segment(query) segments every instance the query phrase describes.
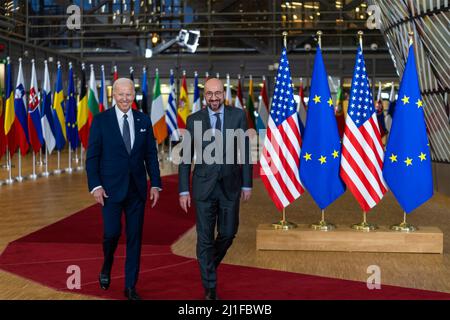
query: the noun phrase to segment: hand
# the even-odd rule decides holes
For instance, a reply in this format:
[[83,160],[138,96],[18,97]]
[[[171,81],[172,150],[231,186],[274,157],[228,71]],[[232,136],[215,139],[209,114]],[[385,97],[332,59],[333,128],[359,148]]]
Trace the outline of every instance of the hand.
[[99,188],[93,192],[93,197],[95,198],[96,202],[104,206],[104,199],[102,198],[108,198],[108,197],[104,189],[103,188]]
[[152,201],[151,208],[153,208],[156,204],[159,199],[159,190],[156,188],[151,188],[150,193],[150,200]]
[[190,195],[181,195],[179,198],[179,202],[182,209],[187,213],[188,211],[188,209],[191,205],[191,200]]
[[250,190],[242,190],[241,193],[241,199],[244,201],[248,201],[250,199],[252,191]]

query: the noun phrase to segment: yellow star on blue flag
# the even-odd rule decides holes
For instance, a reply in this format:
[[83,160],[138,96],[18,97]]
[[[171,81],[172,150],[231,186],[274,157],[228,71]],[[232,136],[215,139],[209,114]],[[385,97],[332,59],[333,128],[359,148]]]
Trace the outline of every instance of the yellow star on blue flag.
[[68,96],[66,116],[67,128],[66,127],[67,134],[67,138],[73,151],[76,150],[80,142],[78,132],[78,128],[76,124],[77,112],[77,108],[75,96],[75,89],[73,75],[73,69],[70,65],[69,72]]
[[402,99],[404,104],[415,101],[419,107],[414,107],[396,108],[389,137],[386,148],[383,170],[383,176],[388,186],[406,213],[410,212],[428,200],[433,194],[433,189],[431,160],[424,116],[423,105],[420,94],[420,90],[415,60],[414,47],[410,44],[408,58],[398,94]]
[[[311,97],[307,111],[306,124],[302,144],[300,166],[300,179],[315,201],[320,208],[324,209],[345,192],[345,186],[339,175],[340,165],[341,144],[329,87],[328,84],[328,79],[325,68],[320,47],[318,47],[315,59],[310,92]],[[310,161],[313,154],[315,161]]]

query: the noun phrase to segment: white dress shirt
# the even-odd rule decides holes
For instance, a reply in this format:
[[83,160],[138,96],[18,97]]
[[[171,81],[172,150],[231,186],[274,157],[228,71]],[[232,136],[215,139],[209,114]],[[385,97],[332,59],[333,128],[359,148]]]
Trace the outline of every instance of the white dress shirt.
[[[212,111],[208,106],[208,111],[211,127],[213,131],[213,134],[215,134],[215,126],[217,121],[217,117],[215,116],[216,112],[218,114],[221,121],[221,130],[224,134],[223,130],[224,120],[224,105],[222,104],[219,109],[218,111]],[[184,191],[179,193],[180,196],[190,195],[190,191]],[[246,187],[242,187],[241,190],[244,191],[251,191],[252,189],[253,188]]]
[[128,118],[127,120],[128,120],[130,130],[131,148],[132,150],[134,143],[135,137],[135,133],[134,122],[133,113],[131,107],[126,113],[122,112],[116,105],[115,110],[116,114],[121,134],[123,136],[124,115],[127,114]]
[[[123,137],[123,133],[124,115],[127,114],[130,131],[131,149],[132,149],[134,144],[135,138],[135,131],[133,113],[131,108],[125,113],[120,110],[117,106],[115,106],[115,110],[118,123],[121,134]],[[91,194],[98,189],[102,188],[102,186],[96,186],[91,190]],[[152,187],[152,189],[155,188],[159,190],[157,191],[162,191],[162,189],[158,187]]]

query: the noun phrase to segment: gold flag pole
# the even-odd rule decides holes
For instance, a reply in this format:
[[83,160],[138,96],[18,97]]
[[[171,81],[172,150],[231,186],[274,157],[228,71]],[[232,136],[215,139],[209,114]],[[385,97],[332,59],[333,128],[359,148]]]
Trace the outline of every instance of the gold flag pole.
[[367,222],[367,215],[366,211],[363,211],[363,222],[362,222],[358,224],[353,224],[351,228],[359,231],[372,231],[378,229],[378,226],[374,224],[370,223]]
[[[359,231],[372,231],[378,229],[378,226],[367,222],[367,215],[366,211],[363,211],[363,222],[362,222],[358,224],[353,224],[351,228]],[[361,48],[361,52],[363,49],[363,43],[362,39],[363,35],[363,31],[358,31],[359,44]]]
[[396,225],[391,226],[391,230],[401,232],[413,232],[417,230],[418,230],[418,228],[406,222],[406,212],[404,212],[404,217],[403,222],[400,223]]
[[316,34],[318,38],[319,39],[317,39],[319,47],[321,48],[321,37],[323,33],[323,32],[319,30],[319,32],[318,30]]
[[[403,222],[400,223],[395,225],[391,226],[391,230],[397,231],[400,232],[413,232],[417,230],[418,230],[418,228],[406,222],[406,212],[404,212],[404,217]],[[412,45],[413,43],[413,39],[414,33],[411,31],[408,32],[409,38],[409,45]]]
[[[323,231],[329,231],[335,229],[336,227],[335,225],[325,220],[325,211],[323,208],[321,211],[322,217],[320,221],[312,224],[310,226],[311,229]],[[320,49],[321,47],[321,37],[323,33],[323,32],[319,30],[316,34],[317,34],[317,40],[319,47]]]
[[283,37],[283,43],[285,48],[287,48],[287,39],[288,33],[289,32],[285,31],[282,33]]
[[336,227],[335,225],[325,220],[325,211],[323,208],[321,211],[322,217],[320,221],[315,223],[311,224],[311,229],[322,231],[330,231],[335,229]]
[[[290,222],[286,220],[286,215],[285,208],[283,208],[282,215],[282,220],[271,224],[274,229],[280,229],[287,230],[292,229],[297,227],[298,226],[294,223]],[[285,31],[282,33],[283,37],[283,42],[285,49],[287,46],[287,38],[288,32]]]
[[271,224],[274,229],[281,229],[286,230],[293,229],[297,227],[297,224],[287,221],[286,218],[285,208],[283,208],[282,215],[282,220],[279,221]]

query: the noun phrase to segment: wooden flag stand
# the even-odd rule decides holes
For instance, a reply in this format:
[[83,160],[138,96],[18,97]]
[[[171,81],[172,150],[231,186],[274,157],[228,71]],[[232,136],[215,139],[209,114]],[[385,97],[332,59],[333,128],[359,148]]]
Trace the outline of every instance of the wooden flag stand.
[[349,252],[372,252],[405,253],[443,253],[443,233],[438,227],[428,227],[424,226],[414,232],[401,232],[392,230],[387,226],[380,226],[377,230],[369,232],[363,232],[352,229],[350,226],[342,225],[337,225],[336,229],[325,232],[318,232],[312,229],[306,224],[299,225],[295,228],[289,229],[280,228],[274,229],[273,224],[260,224],[256,231],[256,246],[257,250],[282,250],[315,251],[323,251],[334,252],[338,251]]
[[[337,225],[335,229],[321,229],[326,223],[324,216],[324,210],[322,210],[322,220],[318,223],[311,225],[303,224],[291,228],[285,218],[285,210],[283,210],[283,217],[280,222],[272,224],[260,224],[256,231],[256,250],[285,250],[341,252],[408,253],[443,253],[443,233],[438,227],[426,226],[416,227],[406,223],[406,212],[402,223],[390,227],[386,226],[378,227],[367,222],[366,211],[363,212],[363,222],[352,226],[344,225]],[[361,51],[362,49],[362,31],[358,32]],[[318,41],[320,47],[320,38],[322,33],[318,31]],[[328,232],[320,232],[316,230],[322,230]]]

